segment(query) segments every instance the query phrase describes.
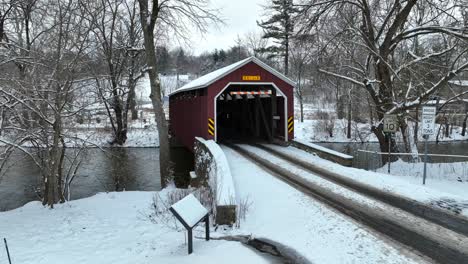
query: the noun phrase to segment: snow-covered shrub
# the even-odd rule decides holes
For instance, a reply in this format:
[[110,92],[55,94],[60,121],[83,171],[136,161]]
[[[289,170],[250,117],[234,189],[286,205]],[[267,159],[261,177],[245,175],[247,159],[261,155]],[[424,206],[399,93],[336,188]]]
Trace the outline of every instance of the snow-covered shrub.
[[314,119],[318,119],[316,123],[315,122],[314,133],[317,134],[327,134],[328,137],[333,137],[334,135],[335,121],[336,118],[334,114],[320,110],[315,113],[315,115]]
[[333,137],[334,135],[335,121],[334,117],[329,119],[317,120],[316,124],[315,122],[314,133],[317,134],[325,134],[329,137]]
[[77,115],[76,118],[76,122],[79,124],[83,124],[84,122],[84,117],[81,115]]
[[237,209],[236,218],[236,227],[239,228],[240,228],[241,221],[245,220],[247,215],[247,213],[250,209],[252,205],[252,201],[248,198],[250,197],[246,197],[245,199],[240,199],[239,204]]
[[334,133],[333,133],[335,125],[335,118],[333,118],[335,117],[324,120],[325,130],[331,138],[332,136],[333,138]]
[[173,215],[169,210],[172,205],[181,200],[188,195],[192,194],[199,200],[202,205],[210,211],[213,206],[213,201],[212,196],[207,188],[202,188],[196,189],[190,188],[188,189],[172,189],[166,192],[160,192],[156,193],[153,197],[153,201],[151,205],[151,214],[148,216],[152,222],[159,224],[164,224],[171,228],[179,231],[183,230]]

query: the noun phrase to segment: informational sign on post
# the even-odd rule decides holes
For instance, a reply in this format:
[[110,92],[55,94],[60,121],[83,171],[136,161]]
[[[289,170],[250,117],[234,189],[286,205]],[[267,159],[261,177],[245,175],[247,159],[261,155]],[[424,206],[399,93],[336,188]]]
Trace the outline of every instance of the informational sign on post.
[[385,114],[384,116],[383,129],[384,133],[393,133],[397,132],[398,128],[398,120],[397,115],[391,114]]
[[192,230],[197,224],[203,221],[205,222],[205,238],[207,241],[210,239],[209,228],[209,213],[206,209],[193,194],[189,194],[184,198],[172,205],[169,209],[173,214],[181,223],[187,230],[188,234],[188,254],[191,254],[193,251],[193,234]]
[[422,135],[431,135],[435,134],[435,121],[436,111],[436,107],[428,107],[426,106],[422,108]]
[[386,114],[384,115],[383,124],[383,130],[386,135],[388,143],[388,155],[387,159],[388,167],[388,173],[390,173],[391,155],[391,151],[392,133],[396,133],[398,130],[398,119],[397,115],[393,114]]
[[429,136],[435,134],[435,123],[436,111],[436,107],[423,106],[422,110],[422,114],[421,118],[422,124],[422,134],[425,140],[425,148],[424,163],[423,180],[423,184],[425,184],[427,171],[427,143]]

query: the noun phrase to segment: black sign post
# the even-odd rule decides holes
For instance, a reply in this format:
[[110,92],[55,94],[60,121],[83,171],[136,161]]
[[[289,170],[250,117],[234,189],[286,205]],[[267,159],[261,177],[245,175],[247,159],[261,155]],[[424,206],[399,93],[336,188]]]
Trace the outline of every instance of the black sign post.
[[13,263],[11,261],[11,259],[9,251],[7,242],[6,238],[4,238],[4,242],[8,258],[9,264]]
[[[201,222],[205,222],[205,240],[208,241],[210,240],[209,227],[209,213],[194,196],[191,194],[185,198],[176,203],[169,208],[172,213],[178,220],[186,229],[188,234],[188,254],[191,254],[193,251],[193,235],[192,231],[195,226]],[[191,211],[189,213],[184,211]]]
[[387,159],[388,167],[388,172],[390,175],[391,157],[391,149],[392,137],[392,133],[396,133],[398,130],[398,116],[394,114],[386,114],[384,115],[383,126],[383,131],[386,135],[388,142],[388,155]]

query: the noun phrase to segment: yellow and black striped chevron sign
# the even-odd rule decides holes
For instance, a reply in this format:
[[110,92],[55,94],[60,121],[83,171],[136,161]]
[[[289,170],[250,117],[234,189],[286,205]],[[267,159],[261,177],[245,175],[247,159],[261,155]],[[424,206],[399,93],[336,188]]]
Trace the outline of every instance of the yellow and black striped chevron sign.
[[213,136],[214,136],[214,130],[215,132],[214,124],[214,120],[212,118],[208,118],[208,133]]
[[291,133],[294,129],[294,120],[293,116],[290,116],[288,119],[288,133]]

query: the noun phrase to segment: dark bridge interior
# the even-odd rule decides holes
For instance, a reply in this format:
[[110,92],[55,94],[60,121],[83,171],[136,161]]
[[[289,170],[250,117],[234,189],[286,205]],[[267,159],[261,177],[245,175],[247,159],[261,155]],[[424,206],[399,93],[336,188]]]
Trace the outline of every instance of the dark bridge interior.
[[283,121],[284,123],[284,98],[276,93],[276,89],[270,85],[231,85],[216,99],[217,133],[217,141],[267,141],[271,142],[276,138],[281,138],[284,134]]

